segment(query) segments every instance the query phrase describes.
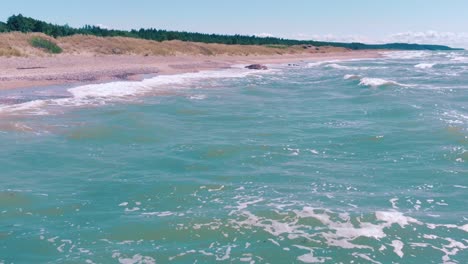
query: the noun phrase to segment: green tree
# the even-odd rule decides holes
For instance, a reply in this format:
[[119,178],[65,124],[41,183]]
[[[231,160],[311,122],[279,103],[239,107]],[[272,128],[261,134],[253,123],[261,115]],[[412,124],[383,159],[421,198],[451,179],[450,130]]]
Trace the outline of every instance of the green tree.
[[209,34],[190,32],[185,32],[162,30],[152,28],[127,31],[123,30],[114,30],[104,29],[96,26],[86,25],[81,28],[73,28],[66,25],[63,26],[51,24],[46,22],[23,16],[21,14],[11,16],[8,20],[5,28],[4,23],[0,24],[0,32],[10,31],[33,32],[41,32],[47,35],[55,37],[68,36],[76,34],[85,34],[99,36],[117,36],[138,38],[159,41],[174,40],[189,41],[207,43],[235,44],[242,45],[263,45],[267,46],[276,45],[280,45],[284,47],[295,45],[329,46],[340,47],[357,50],[360,49],[386,49],[419,50],[429,49],[434,50],[449,50],[450,48],[446,46],[432,45],[424,45],[400,43],[396,43],[373,45],[369,45],[361,43],[345,43],[297,40],[269,37],[263,38],[263,37],[240,35],[229,35]]
[[8,32],[8,28],[6,23],[0,22],[0,32]]

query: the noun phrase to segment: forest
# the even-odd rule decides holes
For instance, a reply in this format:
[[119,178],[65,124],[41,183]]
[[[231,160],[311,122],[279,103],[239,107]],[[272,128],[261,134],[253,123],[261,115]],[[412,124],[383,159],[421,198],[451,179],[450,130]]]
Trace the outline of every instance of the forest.
[[107,29],[92,25],[86,25],[80,28],[74,28],[67,25],[56,25],[18,14],[10,16],[6,22],[0,22],[0,32],[12,32],[17,31],[26,33],[29,32],[40,32],[55,38],[69,36],[77,34],[90,35],[105,37],[112,37],[117,36],[144,39],[158,41],[177,40],[194,42],[211,43],[247,45],[276,45],[291,46],[295,45],[330,46],[347,48],[355,50],[370,49],[388,49],[411,50],[453,50],[450,47],[441,45],[429,45],[400,43],[378,44],[351,43],[329,42],[309,40],[299,40],[270,37],[265,37],[242,35],[207,34],[194,32],[172,31],[152,28],[144,29],[123,30]]

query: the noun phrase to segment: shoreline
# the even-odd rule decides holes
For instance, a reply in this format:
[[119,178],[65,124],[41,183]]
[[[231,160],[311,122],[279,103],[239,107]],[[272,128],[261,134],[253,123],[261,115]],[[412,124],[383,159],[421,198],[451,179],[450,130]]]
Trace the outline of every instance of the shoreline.
[[362,50],[358,51],[330,52],[324,53],[307,53],[280,55],[218,56],[155,56],[121,55],[90,56],[78,55],[60,55],[45,57],[16,57],[12,58],[0,57],[0,91],[8,90],[36,88],[51,86],[68,85],[81,85],[120,81],[131,81],[142,80],[146,76],[169,75],[203,71],[229,69],[234,65],[243,64],[274,64],[291,63],[305,61],[309,62],[331,60],[346,60],[372,58],[380,58],[382,50]]

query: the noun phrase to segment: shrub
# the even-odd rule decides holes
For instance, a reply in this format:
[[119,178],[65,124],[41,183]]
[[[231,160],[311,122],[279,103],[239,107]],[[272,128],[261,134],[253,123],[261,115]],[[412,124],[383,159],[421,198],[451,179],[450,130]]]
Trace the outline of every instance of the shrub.
[[8,28],[6,24],[2,22],[0,22],[0,33],[3,32],[8,32]]
[[57,54],[62,52],[63,50],[56,44],[55,43],[43,38],[39,37],[34,37],[30,39],[30,44],[34,47],[43,49],[48,52],[51,53]]

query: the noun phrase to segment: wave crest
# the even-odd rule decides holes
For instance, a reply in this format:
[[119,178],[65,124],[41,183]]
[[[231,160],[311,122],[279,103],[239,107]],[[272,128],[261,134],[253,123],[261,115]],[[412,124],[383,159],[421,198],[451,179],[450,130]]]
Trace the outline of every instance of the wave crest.
[[432,55],[432,53],[427,51],[392,51],[388,52],[385,52],[381,53],[384,57],[392,59],[411,59],[428,57]]
[[340,70],[367,70],[371,68],[369,67],[359,67],[347,66],[341,65],[334,63],[330,64],[329,63],[326,67],[332,68]]
[[434,63],[422,63],[418,64],[414,66],[415,68],[424,69],[429,69],[433,67],[433,66],[437,64]]
[[359,75],[349,74],[347,74],[342,78],[346,80],[350,79],[353,80],[357,79],[361,79],[361,76]]
[[[206,71],[173,75],[162,75],[140,81],[134,81],[126,82],[122,81],[97,84],[92,84],[74,87],[67,90],[71,96],[57,99],[35,100],[19,104],[0,105],[0,113],[14,114],[45,115],[49,113],[44,109],[48,106],[72,106],[95,105],[102,105],[114,101],[121,101],[126,100],[152,92],[165,91],[176,89],[188,88],[184,84],[199,80],[208,79],[237,78],[242,78],[251,75],[257,74],[257,72],[249,70],[233,68],[233,69],[217,71]],[[261,74],[274,72],[274,70],[265,70]]]
[[364,86],[374,87],[391,86],[405,86],[395,81],[378,78],[373,78],[363,77],[365,78],[361,78],[360,81],[359,85]]

